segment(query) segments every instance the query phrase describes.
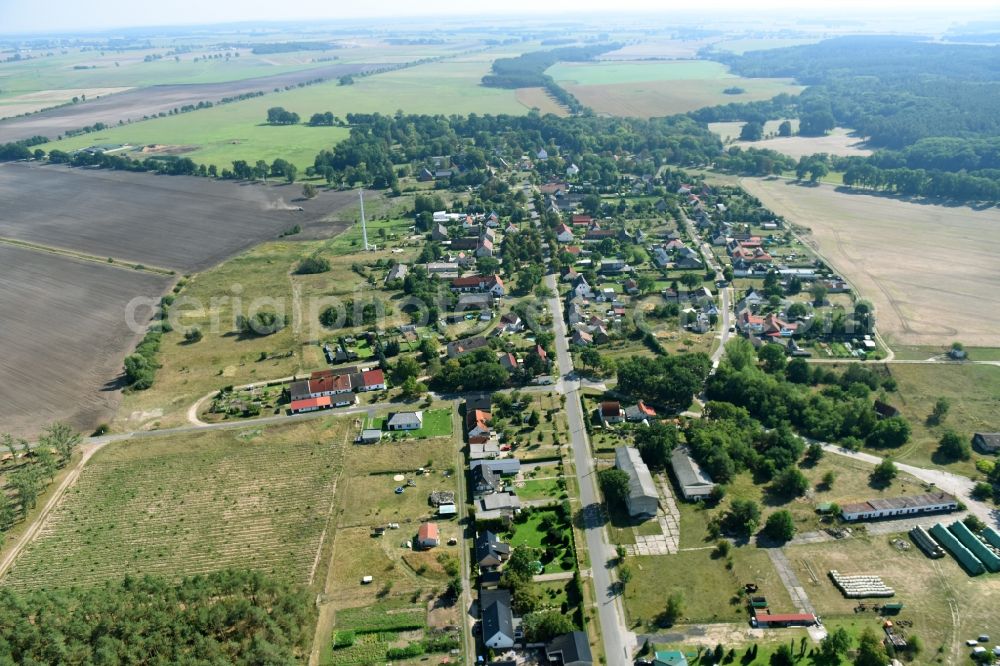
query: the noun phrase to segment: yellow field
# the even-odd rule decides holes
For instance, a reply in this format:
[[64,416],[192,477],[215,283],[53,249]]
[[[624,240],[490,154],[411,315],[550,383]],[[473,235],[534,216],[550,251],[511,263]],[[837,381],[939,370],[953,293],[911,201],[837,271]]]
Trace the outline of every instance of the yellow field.
[[808,187],[781,180],[742,179],[741,184],[770,209],[809,231],[805,238],[839,272],[855,285],[862,297],[873,302],[878,314],[878,327],[890,344],[941,345],[957,340],[972,346],[990,346],[996,343],[1000,311],[991,305],[1000,289],[1000,266],[994,250],[1000,240],[1000,211],[911,203],[888,197],[841,193],[829,186]]

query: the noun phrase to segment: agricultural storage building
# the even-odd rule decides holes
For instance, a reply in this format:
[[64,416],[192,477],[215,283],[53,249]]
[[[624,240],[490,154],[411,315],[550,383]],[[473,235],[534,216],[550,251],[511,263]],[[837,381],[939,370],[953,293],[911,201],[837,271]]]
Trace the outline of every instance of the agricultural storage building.
[[970,575],[978,575],[984,573],[985,569],[983,565],[965,546],[960,543],[954,535],[941,524],[939,522],[929,530],[930,534],[963,566]]
[[942,492],[937,492],[913,496],[873,499],[865,502],[845,504],[841,506],[841,516],[846,521],[867,520],[901,517],[910,517],[914,515],[955,511],[958,507],[958,500],[952,495]]
[[658,509],[658,494],[647,466],[642,460],[638,450],[631,447],[622,446],[615,449],[616,467],[629,475],[629,493],[626,502],[630,516],[636,517],[643,516],[655,516]]
[[987,527],[983,530],[982,535],[986,540],[989,544],[997,548],[1000,548],[1000,534],[993,527]]
[[674,449],[671,455],[671,465],[683,496],[687,500],[700,499],[709,497],[715,486],[711,479],[691,456],[687,447],[679,446]]
[[995,572],[1000,571],[1000,558],[991,548],[986,545],[961,521],[957,521],[949,526],[949,529],[962,544],[991,572]]
[[930,558],[936,559],[944,556],[945,552],[937,542],[932,539],[925,529],[921,526],[915,526],[909,533],[911,538],[922,551]]
[[986,433],[978,432],[974,434],[972,442],[973,446],[982,453],[992,454],[1000,451],[1000,433]]
[[806,627],[816,625],[816,615],[807,613],[797,614],[771,614],[764,612],[760,612],[755,609],[754,612],[753,623],[755,627],[763,628],[782,627]]

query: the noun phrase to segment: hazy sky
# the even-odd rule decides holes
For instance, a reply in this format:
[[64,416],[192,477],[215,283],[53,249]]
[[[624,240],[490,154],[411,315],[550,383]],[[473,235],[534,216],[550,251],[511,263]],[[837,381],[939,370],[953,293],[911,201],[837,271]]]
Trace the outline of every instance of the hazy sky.
[[134,26],[198,24],[237,21],[398,17],[485,14],[553,14],[568,19],[579,13],[608,11],[679,12],[691,19],[694,11],[719,10],[782,10],[785,17],[792,18],[804,7],[814,10],[827,10],[838,15],[879,10],[906,14],[916,10],[963,11],[984,10],[993,15],[997,12],[997,0],[808,0],[700,0],[695,3],[672,0],[561,0],[494,0],[490,2],[479,0],[381,0],[377,2],[348,2],[344,0],[298,0],[288,3],[265,0],[0,0],[0,34],[18,32],[87,29]]

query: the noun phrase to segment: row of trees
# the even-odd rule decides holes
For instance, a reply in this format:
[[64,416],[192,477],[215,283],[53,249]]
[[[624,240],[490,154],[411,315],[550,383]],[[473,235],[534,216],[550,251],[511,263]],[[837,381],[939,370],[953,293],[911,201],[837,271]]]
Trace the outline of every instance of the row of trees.
[[23,438],[16,438],[9,434],[0,435],[0,444],[11,457],[4,463],[5,485],[14,491],[13,498],[5,492],[0,492],[0,546],[4,542],[2,533],[11,528],[19,518],[24,518],[31,509],[35,508],[38,497],[53,479],[58,469],[64,466],[71,458],[74,451],[82,440],[81,435],[64,423],[55,423],[45,428],[37,443],[33,445]]

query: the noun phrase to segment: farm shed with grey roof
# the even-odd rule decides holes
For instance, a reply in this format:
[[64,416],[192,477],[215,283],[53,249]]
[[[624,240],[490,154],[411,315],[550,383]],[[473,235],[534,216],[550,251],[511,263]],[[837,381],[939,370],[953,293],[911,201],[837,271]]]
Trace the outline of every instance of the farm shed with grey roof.
[[691,456],[687,447],[679,446],[674,449],[671,455],[671,465],[683,496],[688,500],[708,497],[716,485]]
[[638,450],[631,447],[622,446],[615,449],[615,459],[617,468],[627,473],[629,477],[629,494],[626,500],[627,507],[630,515],[634,517],[656,515],[658,508],[658,494],[647,466],[642,460]]

